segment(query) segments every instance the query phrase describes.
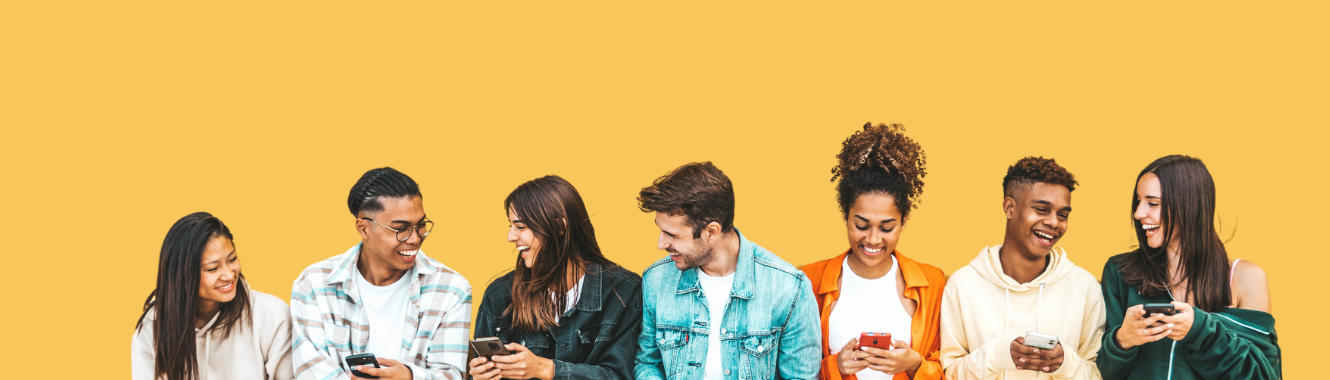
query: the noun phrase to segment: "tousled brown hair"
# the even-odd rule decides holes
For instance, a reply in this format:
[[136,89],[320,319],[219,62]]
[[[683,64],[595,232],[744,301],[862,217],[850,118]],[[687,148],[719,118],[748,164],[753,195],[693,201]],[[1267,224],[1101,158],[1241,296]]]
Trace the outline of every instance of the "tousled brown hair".
[[731,181],[721,170],[708,161],[686,164],[655,180],[652,185],[642,189],[638,196],[639,208],[644,212],[661,212],[671,215],[682,215],[686,216],[693,231],[694,238],[699,238],[704,227],[713,221],[720,224],[723,233],[728,233],[733,229],[735,198]]
[[1013,165],[1009,167],[1006,175],[1003,180],[1004,197],[1011,197],[1015,189],[1027,187],[1039,182],[1065,186],[1071,193],[1078,184],[1073,175],[1051,158],[1029,156],[1021,159]]

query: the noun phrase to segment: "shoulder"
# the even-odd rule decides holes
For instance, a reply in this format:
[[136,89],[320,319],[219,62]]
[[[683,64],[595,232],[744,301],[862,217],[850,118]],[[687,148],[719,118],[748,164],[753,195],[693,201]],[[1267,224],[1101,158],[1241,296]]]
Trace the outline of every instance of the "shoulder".
[[649,283],[653,280],[665,279],[671,276],[676,276],[680,271],[673,265],[673,261],[667,256],[650,265],[643,271],[642,278],[644,282]]
[[509,272],[488,284],[484,293],[484,299],[488,300],[501,298],[505,299],[510,298],[511,295],[512,283],[515,277],[515,272],[509,270]]
[[464,276],[438,261],[427,256],[423,256],[423,264],[434,270],[433,274],[426,276],[428,284],[437,286],[441,285],[459,289],[464,289],[469,293],[472,287],[469,282]]
[[345,252],[314,263],[305,268],[293,283],[293,291],[298,291],[302,290],[307,291],[323,286],[336,269],[343,260],[348,260],[350,256],[355,255],[359,247],[358,245]]
[[289,307],[287,303],[279,297],[258,291],[250,288],[251,302],[256,312],[277,314],[279,313],[283,315],[289,314]]
[[1074,266],[1063,281],[1070,281],[1073,285],[1078,286],[1084,289],[1088,295],[1101,295],[1102,289],[1100,282],[1095,276],[1085,269],[1079,266]]
[[1232,282],[1231,287],[1236,307],[1261,311],[1270,312],[1270,298],[1267,274],[1262,267],[1255,263],[1247,260],[1241,260],[1232,268]]
[[636,273],[615,264],[605,271],[604,275],[610,278],[617,287],[627,286],[640,287],[642,281],[642,277]]
[[804,265],[800,269],[808,278],[816,284],[821,279],[827,268],[832,262],[841,257],[841,255],[839,254],[834,257]]
[[917,263],[919,267],[930,284],[930,288],[936,288],[936,292],[941,292],[948,280],[945,274],[941,269],[931,265],[922,263]]
[[947,280],[946,288],[950,289],[960,287],[976,281],[987,281],[980,276],[976,270],[970,266],[966,265],[955,271]]
[[790,276],[799,279],[807,279],[804,273],[779,257],[763,248],[754,244],[756,248],[752,257],[759,271],[763,271],[764,267],[767,272],[776,274],[779,276],[783,275]]

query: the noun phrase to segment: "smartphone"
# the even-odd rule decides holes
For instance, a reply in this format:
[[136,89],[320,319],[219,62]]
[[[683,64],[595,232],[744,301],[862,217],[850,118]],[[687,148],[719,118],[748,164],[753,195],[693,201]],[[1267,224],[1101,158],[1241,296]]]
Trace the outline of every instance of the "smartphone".
[[873,347],[886,350],[890,350],[894,348],[892,341],[892,337],[890,333],[870,332],[863,332],[859,338],[858,347],[861,351],[863,347]]
[[1027,332],[1024,341],[1026,346],[1049,350],[1053,350],[1058,343],[1058,339],[1056,336],[1034,332]]
[[492,360],[492,356],[512,355],[513,353],[506,349],[503,342],[499,339],[495,337],[484,337],[470,341],[470,346],[471,354],[477,357],[484,357],[488,360]]
[[1176,310],[1173,304],[1169,303],[1146,303],[1142,305],[1147,317],[1153,314],[1176,315]]
[[346,363],[351,369],[352,374],[359,377],[372,379],[376,379],[379,377],[366,374],[354,369],[359,366],[372,366],[375,368],[381,368],[377,363],[376,357],[370,353],[363,353],[346,357]]

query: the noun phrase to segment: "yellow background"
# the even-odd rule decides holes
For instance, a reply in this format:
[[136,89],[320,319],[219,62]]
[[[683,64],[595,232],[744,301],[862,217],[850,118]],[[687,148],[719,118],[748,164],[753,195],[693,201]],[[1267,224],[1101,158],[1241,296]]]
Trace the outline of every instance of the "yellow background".
[[1327,339],[1323,322],[1326,253],[1315,239],[1323,234],[1328,27],[1324,3],[1171,4],[1058,2],[885,4],[873,3],[597,3],[277,2],[247,3],[10,1],[0,7],[0,124],[3,128],[3,260],[3,349],[11,373],[48,377],[128,374],[131,330],[154,283],[159,245],[171,223],[192,211],[211,211],[231,226],[252,287],[285,298],[299,270],[358,243],[344,199],[363,171],[391,164],[422,184],[427,212],[438,225],[423,250],[460,272],[479,290],[514,263],[501,201],[519,183],[547,174],[560,174],[577,186],[589,207],[602,247],[611,259],[637,271],[660,257],[651,216],[637,211],[634,196],[653,179],[684,162],[712,160],[733,179],[738,196],[737,224],[751,239],[798,265],[833,256],[848,246],[829,177],[841,141],[865,122],[902,122],[927,151],[929,172],[921,205],[904,231],[901,252],[951,273],[1002,237],[1000,182],[1007,166],[1026,154],[1054,157],[1078,177],[1070,232],[1062,242],[1075,262],[1098,276],[1106,259],[1133,246],[1128,197],[1137,172],[1154,158],[1179,152],[1204,158],[1218,184],[1220,216],[1231,256],[1260,263],[1269,275],[1288,378],[1309,378]]

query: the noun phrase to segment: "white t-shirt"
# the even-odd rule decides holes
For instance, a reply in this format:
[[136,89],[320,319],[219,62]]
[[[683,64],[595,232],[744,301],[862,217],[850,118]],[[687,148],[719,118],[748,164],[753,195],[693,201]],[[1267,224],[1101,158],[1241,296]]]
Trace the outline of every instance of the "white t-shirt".
[[376,286],[367,281],[357,270],[354,277],[359,295],[360,306],[366,312],[370,329],[366,352],[374,354],[376,358],[386,358],[398,360],[403,348],[403,338],[406,334],[409,291],[409,285],[414,275],[414,269],[411,269],[398,280],[392,284],[384,286]]
[[[849,256],[843,262],[840,295],[829,317],[829,335],[828,344],[833,355],[839,352],[846,343],[866,332],[883,332],[892,334],[892,339],[911,343],[911,328],[912,316],[907,314],[898,296],[896,278],[899,264],[892,254],[892,267],[887,274],[877,279],[865,279],[855,274],[848,265]],[[862,379],[890,379],[885,373],[870,369],[865,369],[855,374]]]
[[[558,323],[562,315],[570,311],[575,307],[583,285],[585,275],[578,278],[579,279],[576,285],[567,292],[565,300],[566,303],[565,308],[562,312],[556,315],[555,322]],[[557,301],[552,291],[551,296],[552,300]]]
[[723,360],[721,342],[721,327],[727,303],[730,299],[734,278],[734,273],[720,277],[713,277],[707,275],[698,267],[699,282],[707,301],[708,310],[710,315],[708,346],[707,355],[704,367],[704,380],[722,380],[724,376]]

